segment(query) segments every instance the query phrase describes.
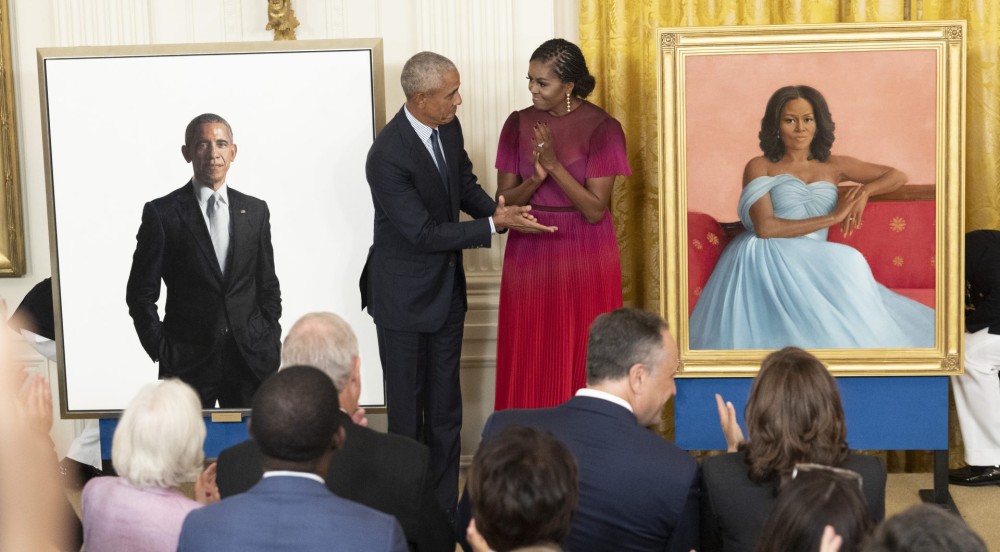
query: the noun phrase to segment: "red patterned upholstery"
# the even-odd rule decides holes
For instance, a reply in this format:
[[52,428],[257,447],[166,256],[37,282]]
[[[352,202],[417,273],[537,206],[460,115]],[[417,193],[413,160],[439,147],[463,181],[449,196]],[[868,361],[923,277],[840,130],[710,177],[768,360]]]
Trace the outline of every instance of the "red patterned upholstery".
[[693,211],[688,213],[688,264],[689,314],[694,309],[696,301],[713,270],[725,246],[729,240],[721,226],[714,218],[707,214]]
[[828,241],[847,244],[859,250],[868,262],[877,281],[887,287],[934,308],[935,268],[935,213],[936,203],[932,201],[885,201],[868,203],[865,209],[861,228],[845,239],[837,227],[830,228]]
[[[870,201],[865,208],[862,228],[846,239],[840,232],[839,226],[831,227],[827,241],[846,244],[858,249],[868,262],[877,281],[896,292],[935,308],[935,201]],[[720,224],[709,215],[698,212],[688,212],[688,306],[692,312],[696,302],[729,239]]]

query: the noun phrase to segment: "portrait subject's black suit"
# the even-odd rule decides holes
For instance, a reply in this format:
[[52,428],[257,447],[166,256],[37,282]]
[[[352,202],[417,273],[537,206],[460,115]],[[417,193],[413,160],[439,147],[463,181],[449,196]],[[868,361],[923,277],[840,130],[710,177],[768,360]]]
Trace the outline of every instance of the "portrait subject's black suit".
[[[491,238],[490,217],[497,206],[478,183],[466,151],[459,119],[439,126],[440,141],[447,167],[447,183],[442,178],[432,157],[401,109],[379,134],[369,152],[365,171],[374,203],[374,241],[360,280],[362,304],[375,321],[386,384],[389,431],[425,442],[430,448],[432,470],[436,479],[439,500],[446,509],[454,509],[456,503],[462,409],[458,375],[465,313],[467,307],[462,248],[489,247]],[[471,215],[475,220],[459,222],[459,210]]]
[[[268,209],[265,202],[229,188],[230,238],[225,277],[220,269],[205,220],[195,195],[192,181],[182,188],[145,204],[126,292],[126,299],[140,342],[151,359],[159,362],[159,378],[176,377],[192,385],[198,392],[205,407],[212,407],[217,397],[222,407],[250,407],[249,398],[260,382],[278,369],[280,356],[280,325],[281,304],[279,283],[275,273]],[[235,377],[244,392],[243,399],[226,399],[228,389],[218,389],[225,376],[228,382]],[[167,289],[165,312],[162,323],[156,305],[160,293],[161,278]]]
[[[341,422],[346,431],[343,448],[335,455],[325,479],[326,487],[339,496],[394,516],[402,527],[411,550],[421,552],[454,551],[455,541],[452,531],[443,511],[436,500],[429,470],[427,448],[413,441],[399,436],[385,434],[354,424],[346,414],[341,413]],[[219,454],[217,483],[222,498],[245,492],[254,486],[263,476],[262,453],[254,440],[248,440],[224,450]]]

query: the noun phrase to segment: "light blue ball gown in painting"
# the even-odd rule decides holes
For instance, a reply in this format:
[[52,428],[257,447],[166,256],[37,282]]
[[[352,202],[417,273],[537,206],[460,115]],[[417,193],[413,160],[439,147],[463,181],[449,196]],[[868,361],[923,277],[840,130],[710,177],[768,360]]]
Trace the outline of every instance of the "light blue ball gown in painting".
[[722,254],[697,303],[690,320],[690,345],[692,349],[777,349],[788,345],[810,349],[827,348],[917,348],[934,346],[934,309],[895,293],[875,281],[868,264],[860,252],[849,246],[826,241],[828,228],[794,238],[757,238],[750,216],[750,206],[769,192],[775,217],[798,220],[827,214],[835,208],[838,196],[836,186],[828,181],[806,184],[793,175],[757,177],[744,188],[738,204],[739,217],[746,230],[732,240]]

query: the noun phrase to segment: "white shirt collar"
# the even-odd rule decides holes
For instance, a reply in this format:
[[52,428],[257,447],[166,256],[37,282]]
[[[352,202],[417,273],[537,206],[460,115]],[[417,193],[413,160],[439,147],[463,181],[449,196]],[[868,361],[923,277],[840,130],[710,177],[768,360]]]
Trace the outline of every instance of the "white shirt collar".
[[634,413],[632,406],[627,401],[616,395],[600,390],[589,388],[583,388],[576,391],[576,396],[590,397],[605,400],[619,405],[626,409],[630,412]]
[[324,479],[315,474],[306,472],[282,470],[275,470],[271,471],[264,471],[263,478],[284,476],[291,477],[297,477],[315,480],[322,484],[325,484]]
[[435,129],[424,124],[417,119],[412,115],[404,103],[403,110],[409,122],[420,138],[423,143],[430,149],[430,139],[431,135]]
[[[208,199],[212,196],[214,192],[210,186],[203,185],[193,178],[192,180],[195,195],[198,202],[203,211],[206,209]],[[221,197],[223,205],[228,205],[228,185],[224,182],[217,191]]]

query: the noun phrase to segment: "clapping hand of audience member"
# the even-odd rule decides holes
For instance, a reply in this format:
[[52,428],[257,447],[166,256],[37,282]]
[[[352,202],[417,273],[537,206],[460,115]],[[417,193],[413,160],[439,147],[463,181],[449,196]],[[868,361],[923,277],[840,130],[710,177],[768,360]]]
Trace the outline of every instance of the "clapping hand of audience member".
[[820,545],[819,552],[839,552],[843,541],[841,536],[837,535],[833,526],[827,525],[824,529]]
[[545,226],[537,222],[534,216],[530,214],[531,205],[519,206],[507,206],[504,198],[501,194],[498,198],[497,208],[493,216],[494,224],[497,230],[511,228],[520,232],[532,234],[557,231],[557,227],[553,226]]
[[0,443],[0,502],[0,550],[42,550],[69,549],[71,535],[67,534],[62,505],[66,498],[57,477],[58,469],[49,433],[52,421],[52,400],[47,379],[37,375],[25,384],[28,374],[10,358],[5,336],[0,336]]
[[744,435],[738,423],[734,405],[730,402],[724,401],[721,395],[717,393],[715,396],[717,406],[722,430],[727,443],[727,452],[737,452],[738,446],[744,442]]
[[475,523],[475,519],[472,519],[467,530],[467,541],[473,552],[493,552],[483,536],[477,531]]
[[201,504],[206,505],[218,502],[221,498],[217,482],[217,463],[213,463],[204,470],[196,479],[194,487],[195,500]]
[[362,407],[359,406],[351,415],[351,419],[354,424],[363,427],[368,427],[368,420],[366,416],[366,410]]
[[[22,385],[18,395],[19,401],[24,409],[25,419],[29,427],[38,434],[47,436],[51,430],[53,421],[51,389],[47,378],[39,375],[32,377],[22,370]],[[25,385],[24,380],[29,380]]]

